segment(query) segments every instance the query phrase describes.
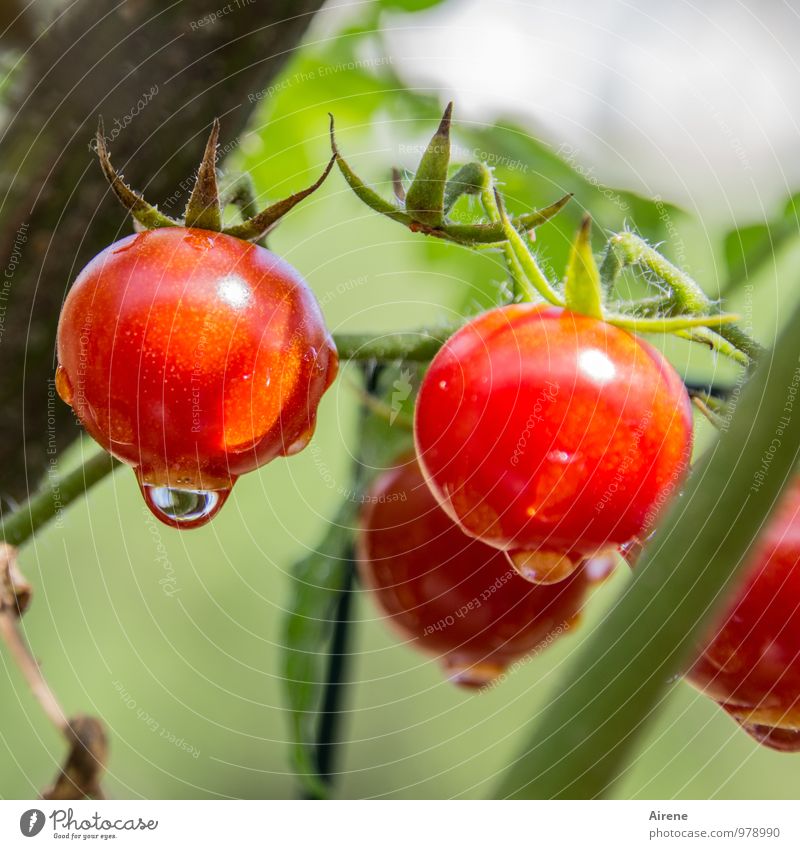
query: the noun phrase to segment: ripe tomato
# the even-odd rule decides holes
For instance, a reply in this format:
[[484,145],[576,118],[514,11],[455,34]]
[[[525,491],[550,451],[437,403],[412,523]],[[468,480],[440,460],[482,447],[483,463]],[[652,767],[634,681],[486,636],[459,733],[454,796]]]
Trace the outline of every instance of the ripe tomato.
[[535,586],[518,577],[501,552],[463,534],[438,505],[426,484],[416,460],[412,459],[379,476],[370,491],[362,516],[357,548],[361,579],[396,629],[417,648],[437,655],[449,676],[460,685],[478,687],[496,679],[511,662],[527,654],[541,650],[575,625],[590,582],[583,568],[556,586]]
[[107,450],[134,468],[148,504],[159,518],[178,527],[193,527],[207,521],[219,508],[237,477],[277,457],[301,451],[313,433],[318,403],[337,372],[337,355],[313,295],[296,270],[266,249],[217,232],[170,226],[129,236],[104,249],[81,273],[66,298],[57,331],[57,388],[90,434]]
[[796,481],[785,494],[746,564],[744,577],[712,627],[705,647],[687,675],[688,680],[716,701],[761,744],[783,751],[800,751],[800,481]]
[[518,304],[495,309],[474,319],[450,338],[434,359],[421,387],[415,413],[416,447],[425,476],[441,505],[466,533],[508,553],[516,568],[531,581],[554,582],[569,574],[580,560],[643,535],[668,497],[681,484],[692,448],[692,407],[680,376],[654,348],[639,338],[602,321],[553,306]]

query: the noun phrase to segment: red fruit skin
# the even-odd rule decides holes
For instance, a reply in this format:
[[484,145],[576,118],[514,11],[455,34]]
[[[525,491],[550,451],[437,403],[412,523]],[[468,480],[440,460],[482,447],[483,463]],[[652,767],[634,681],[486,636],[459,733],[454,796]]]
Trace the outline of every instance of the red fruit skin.
[[420,650],[437,655],[457,684],[480,687],[498,676],[514,660],[545,647],[572,628],[580,614],[590,582],[582,568],[557,585],[536,586],[519,577],[499,551],[466,536],[440,508],[426,484],[416,461],[412,459],[377,477],[362,511],[357,546],[360,579],[398,632]]
[[689,681],[716,701],[753,736],[762,744],[785,751],[800,751],[800,598],[800,482],[795,482],[785,494],[746,564],[744,576],[710,630],[707,643],[687,675]]
[[421,387],[415,413],[415,442],[425,476],[441,505],[466,533],[504,551],[564,551],[575,560],[643,535],[684,478],[692,450],[692,407],[683,383],[671,365],[648,342],[602,321],[553,306],[519,304],[498,308],[476,318],[451,337],[432,362]]
[[216,232],[176,227],[153,230],[124,238],[105,249],[82,270],[65,301],[57,329],[58,388],[89,433],[108,451],[134,467],[142,483],[180,488],[215,490],[230,488],[236,477],[273,459],[300,449],[313,433],[318,401],[337,373],[337,355],[312,292],[292,267],[262,247]]

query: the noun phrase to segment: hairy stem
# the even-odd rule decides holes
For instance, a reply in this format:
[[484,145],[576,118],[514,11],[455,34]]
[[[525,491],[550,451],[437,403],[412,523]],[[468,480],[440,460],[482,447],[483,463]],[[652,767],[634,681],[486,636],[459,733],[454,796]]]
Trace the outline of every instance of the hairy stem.
[[[690,276],[671,263],[643,239],[630,231],[615,234],[610,241],[610,250],[619,251],[623,265],[641,265],[649,270],[670,288],[673,301],[682,311],[699,315],[707,314],[715,311],[716,305]],[[763,353],[762,347],[739,327],[734,324],[726,324],[715,328],[715,334],[753,362]],[[717,349],[721,353],[728,354],[729,348],[721,344]]]

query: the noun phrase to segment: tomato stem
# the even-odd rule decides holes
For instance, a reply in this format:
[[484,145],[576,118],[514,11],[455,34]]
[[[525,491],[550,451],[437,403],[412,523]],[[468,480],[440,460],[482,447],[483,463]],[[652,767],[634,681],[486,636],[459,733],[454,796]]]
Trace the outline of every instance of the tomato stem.
[[[476,163],[482,170],[484,180],[480,196],[481,202],[488,219],[493,222],[503,222],[495,191],[493,177],[489,168],[482,163]],[[529,288],[522,268],[509,241],[503,241],[502,246],[504,258],[512,279],[512,292],[513,300],[519,300]]]
[[334,340],[340,360],[383,360],[387,361],[403,359],[413,361],[426,361],[431,359],[448,338],[469,319],[465,319],[461,321],[442,325],[434,328],[422,328],[417,330],[395,332],[378,335],[366,333],[362,334],[334,334]]
[[0,520],[0,538],[11,545],[18,546],[29,539],[38,529],[61,512],[63,508],[79,498],[121,463],[104,451],[100,450],[94,454],[78,468],[66,474],[46,479],[44,487],[5,517]]
[[[681,311],[695,315],[714,312],[717,305],[690,276],[675,266],[639,236],[629,231],[624,231],[613,236],[610,241],[610,250],[618,252],[620,261],[620,269],[630,265],[640,265],[647,269],[668,286],[672,294],[672,298]],[[711,336],[703,340],[721,353],[729,355],[731,347],[747,357],[749,361],[755,361],[763,352],[763,348],[744,331],[732,323],[717,328],[716,333],[727,345],[718,344]],[[609,259],[607,273],[612,272],[614,267]]]
[[520,234],[516,230],[507,215],[500,195],[495,188],[494,197],[507,243],[522,271],[521,281],[523,285],[522,300],[530,302],[538,300],[537,293],[549,303],[559,306],[564,306],[564,298],[553,288]]

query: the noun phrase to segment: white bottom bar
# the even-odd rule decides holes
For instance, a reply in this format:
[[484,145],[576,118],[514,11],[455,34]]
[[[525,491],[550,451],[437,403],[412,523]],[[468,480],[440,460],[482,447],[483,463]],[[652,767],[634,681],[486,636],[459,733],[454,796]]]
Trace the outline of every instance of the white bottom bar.
[[162,847],[170,849],[184,845],[234,847],[268,846],[331,849],[423,849],[454,846],[460,849],[494,849],[498,847],[581,847],[622,849],[645,846],[790,847],[800,846],[800,821],[797,802],[739,801],[643,802],[635,801],[591,802],[357,801],[325,802],[249,801],[117,801],[57,803],[38,801],[0,801],[0,847],[81,844]]

